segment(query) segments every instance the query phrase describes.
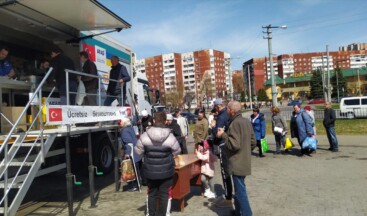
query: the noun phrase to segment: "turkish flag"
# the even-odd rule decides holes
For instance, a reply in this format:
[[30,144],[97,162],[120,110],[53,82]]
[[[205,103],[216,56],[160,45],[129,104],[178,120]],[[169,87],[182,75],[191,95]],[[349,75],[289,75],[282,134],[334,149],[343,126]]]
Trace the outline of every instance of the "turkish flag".
[[62,108],[49,108],[48,115],[49,113],[49,121],[52,122],[58,121],[62,121]]

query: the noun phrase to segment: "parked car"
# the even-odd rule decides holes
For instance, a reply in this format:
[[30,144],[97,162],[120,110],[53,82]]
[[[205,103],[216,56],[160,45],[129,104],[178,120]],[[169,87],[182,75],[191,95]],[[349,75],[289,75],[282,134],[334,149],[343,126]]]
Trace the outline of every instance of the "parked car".
[[197,115],[194,114],[190,112],[182,112],[181,115],[187,119],[189,124],[195,124],[198,118]]
[[288,105],[289,106],[293,106],[297,104],[300,105],[302,104],[302,101],[300,100],[295,100],[288,102],[287,106]]
[[325,102],[325,100],[320,98],[321,99],[312,99],[311,102],[310,100],[308,104],[324,104]]

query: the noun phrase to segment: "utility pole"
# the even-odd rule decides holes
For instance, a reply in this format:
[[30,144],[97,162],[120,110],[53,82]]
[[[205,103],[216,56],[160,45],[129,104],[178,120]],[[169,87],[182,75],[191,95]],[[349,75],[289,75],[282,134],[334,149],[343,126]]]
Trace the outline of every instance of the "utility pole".
[[249,93],[250,107],[251,111],[253,107],[252,106],[252,93],[251,88],[250,73],[250,66],[248,65],[247,69],[248,68],[247,72],[248,78]]
[[324,65],[324,55],[322,55],[322,66],[321,70],[322,80],[322,87],[324,96],[324,100],[327,101],[327,94],[325,80]]
[[328,45],[326,45],[327,59],[327,73],[328,77],[327,84],[327,101],[331,102],[331,92],[330,77],[329,62],[329,56]]
[[282,26],[271,26],[271,24],[268,25],[261,28],[266,29],[265,33],[264,31],[262,32],[267,34],[267,37],[263,37],[264,39],[268,39],[268,48],[270,65],[271,75],[271,82],[272,104],[273,106],[277,106],[277,91],[276,87],[274,71],[272,57],[272,28],[280,28],[285,29],[288,27],[284,25]]

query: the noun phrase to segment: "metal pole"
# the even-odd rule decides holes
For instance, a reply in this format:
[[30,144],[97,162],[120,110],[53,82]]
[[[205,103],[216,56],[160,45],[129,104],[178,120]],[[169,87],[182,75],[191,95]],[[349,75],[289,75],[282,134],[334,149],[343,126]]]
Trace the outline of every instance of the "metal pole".
[[115,133],[114,147],[115,153],[114,161],[115,175],[115,191],[116,193],[119,189],[119,165],[118,161],[119,163],[118,152],[118,130],[116,130]]
[[67,194],[68,208],[69,216],[73,216],[74,215],[73,208],[73,176],[71,172],[71,164],[70,145],[70,125],[68,125],[68,132],[66,138],[66,149],[65,147],[66,155],[66,165],[67,171],[66,175],[67,187]]
[[65,70],[66,74],[66,105],[70,105],[69,100],[69,72]]
[[327,73],[328,77],[327,84],[327,88],[328,98],[327,98],[330,103],[331,101],[331,90],[330,77],[329,62],[329,56],[328,45],[326,45],[327,59]]
[[250,67],[248,64],[248,79],[249,93],[250,105],[250,109],[254,108],[252,106],[252,93],[251,88],[250,73]]
[[7,216],[8,214],[8,201],[9,193],[7,193],[8,187],[8,175],[9,165],[7,168],[6,165],[8,165],[9,160],[8,155],[8,141],[4,142],[5,147],[4,150],[4,165],[5,169],[4,176],[4,193],[5,197],[4,202],[4,215]]
[[324,90],[326,89],[325,84],[325,80],[324,65],[324,55],[322,55],[322,66],[321,70],[322,80],[322,85],[323,89],[324,99],[325,101],[329,100],[327,98],[327,92]]
[[339,104],[339,90],[338,77],[338,72],[340,71],[335,71],[336,78],[337,84],[337,101]]
[[[39,125],[40,130],[41,134],[40,132],[41,146],[41,158],[43,164],[45,161],[45,157],[44,144],[44,140],[43,131],[44,133],[43,126],[43,115],[42,111],[41,111],[41,115],[39,116],[39,120],[40,124]],[[38,99],[39,105],[39,109],[42,110],[43,105],[42,104],[42,90],[40,90],[39,93],[39,101]]]
[[271,25],[267,26],[267,32],[266,32],[268,36],[267,37],[268,41],[268,45],[269,59],[270,63],[271,79],[272,102],[273,106],[277,106],[277,91],[276,87],[274,71],[272,57],[272,34]]
[[96,207],[95,205],[95,201],[94,197],[95,193],[94,186],[94,170],[95,168],[93,164],[92,149],[92,138],[91,133],[89,130],[88,137],[88,148],[89,162],[88,171],[89,169],[89,174],[90,198],[90,204],[91,202],[90,208],[92,208]]
[[358,67],[357,71],[358,83],[358,96],[362,95],[361,94],[360,78],[360,72]]

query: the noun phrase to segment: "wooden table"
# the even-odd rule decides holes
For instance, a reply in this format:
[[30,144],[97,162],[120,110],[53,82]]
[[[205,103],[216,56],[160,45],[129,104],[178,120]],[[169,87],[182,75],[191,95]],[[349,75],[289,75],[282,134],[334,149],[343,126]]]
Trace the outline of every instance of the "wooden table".
[[172,194],[172,198],[179,201],[180,211],[183,212],[184,208],[184,197],[190,193],[190,185],[194,185],[199,186],[201,185],[201,160],[198,159],[195,154],[189,154],[185,155],[181,155],[184,164],[180,164],[176,163],[175,172],[173,182]]

